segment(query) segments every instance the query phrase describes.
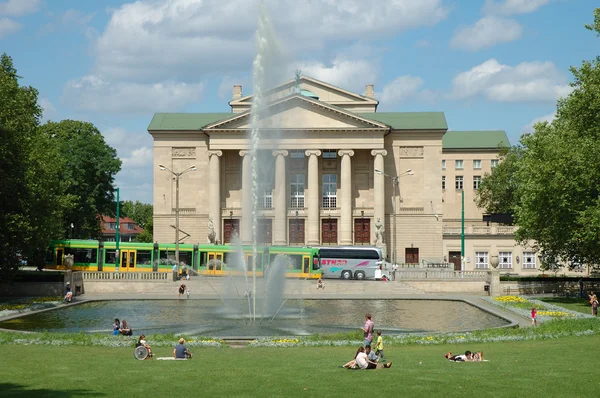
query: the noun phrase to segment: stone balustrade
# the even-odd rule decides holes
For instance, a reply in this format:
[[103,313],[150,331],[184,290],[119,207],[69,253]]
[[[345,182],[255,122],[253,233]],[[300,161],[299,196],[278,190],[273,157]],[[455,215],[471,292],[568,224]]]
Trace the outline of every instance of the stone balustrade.
[[80,273],[82,274],[83,282],[88,281],[142,281],[147,282],[151,281],[164,282],[172,281],[173,277],[170,272],[92,272],[84,271]]
[[[490,227],[482,226],[465,226],[465,235],[514,235],[517,227],[511,226],[494,226]],[[443,235],[461,235],[461,227],[451,226],[453,227],[443,227]]]
[[448,280],[475,280],[484,281],[488,279],[488,271],[461,271],[439,270],[423,269],[425,270],[401,270],[399,269],[397,273],[397,280],[425,280],[429,279]]

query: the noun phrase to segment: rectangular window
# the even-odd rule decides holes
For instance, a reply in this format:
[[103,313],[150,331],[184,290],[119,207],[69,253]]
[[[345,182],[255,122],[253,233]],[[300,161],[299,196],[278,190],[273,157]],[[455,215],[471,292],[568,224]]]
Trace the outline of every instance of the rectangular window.
[[322,174],[322,208],[337,208],[337,174]]
[[475,260],[476,258],[475,264],[477,269],[487,269],[488,267],[488,252],[476,252],[475,255]]
[[446,160],[442,160],[442,170],[446,170]]
[[477,170],[481,169],[481,160],[473,160],[473,169]]
[[335,150],[323,150],[323,151],[322,155],[323,159],[336,159],[337,157],[337,151]]
[[135,224],[133,223],[128,223],[127,226],[127,230],[131,231],[135,230]]
[[107,224],[107,229],[112,230],[116,230],[116,223],[112,223],[112,222]]
[[499,256],[499,264],[498,268],[501,269],[512,269],[512,253],[510,252],[500,252],[498,258]]
[[536,267],[536,260],[535,253],[533,252],[523,252],[523,269],[535,269]]
[[463,181],[463,176],[456,176],[455,179],[455,189],[458,190],[463,190],[464,186]]
[[442,190],[445,190],[446,188],[446,177],[444,176],[442,176]]
[[98,250],[94,249],[76,248],[66,247],[64,251],[65,256],[70,254],[73,255],[74,263],[79,264],[90,264],[97,263],[97,254]]
[[292,174],[290,180],[291,180],[290,199],[290,208],[304,208],[304,196],[305,182],[305,178],[304,174]]
[[498,166],[499,160],[495,159],[494,159],[492,160],[491,161],[491,168],[494,168]]
[[481,183],[481,176],[474,176],[473,179],[473,188],[474,190],[478,190]]
[[152,252],[149,250],[137,250],[137,264],[140,265],[151,265],[152,263]]
[[270,183],[262,184],[258,184],[258,200],[257,207],[260,209],[272,209],[272,186]]
[[462,170],[463,168],[463,160],[455,160],[455,169],[458,170]]
[[303,159],[305,155],[303,150],[291,150],[290,153],[290,158],[293,159]]

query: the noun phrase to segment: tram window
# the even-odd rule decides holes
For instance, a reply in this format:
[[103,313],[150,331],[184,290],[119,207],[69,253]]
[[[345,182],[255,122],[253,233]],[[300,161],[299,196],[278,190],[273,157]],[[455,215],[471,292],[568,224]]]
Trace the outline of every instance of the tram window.
[[65,255],[69,255],[69,254],[73,255],[74,263],[97,263],[97,249],[93,249],[75,248],[65,247]]
[[160,250],[160,264],[174,264],[175,262],[175,251],[164,250]]
[[206,266],[207,261],[207,253],[205,252],[200,252],[197,254],[201,257],[199,257],[199,261],[198,265],[201,267]]
[[152,264],[152,259],[151,261],[152,256],[152,252],[149,250],[137,250],[137,264],[145,265],[149,265]]
[[183,265],[187,265],[191,266],[192,262],[192,252],[190,251],[180,251],[179,254],[179,260],[182,266]]
[[116,264],[116,250],[107,250],[109,249],[105,250],[105,258],[104,263],[107,264]]
[[[262,253],[257,253],[256,262],[256,270],[262,270],[263,266],[262,261]],[[253,263],[252,265],[253,260],[253,256],[248,254],[247,259],[247,269],[248,271],[252,271]]]
[[230,268],[235,268],[237,264],[236,264],[238,261],[236,257],[237,257],[237,253],[231,252],[224,252],[223,254],[224,258],[223,262]]

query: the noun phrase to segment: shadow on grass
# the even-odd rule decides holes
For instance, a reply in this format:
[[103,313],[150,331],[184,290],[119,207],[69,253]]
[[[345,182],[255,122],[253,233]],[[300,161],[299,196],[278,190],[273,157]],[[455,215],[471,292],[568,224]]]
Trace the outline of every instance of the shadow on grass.
[[92,397],[105,396],[106,394],[84,389],[76,389],[70,390],[58,389],[54,390],[48,389],[30,389],[25,385],[10,383],[0,383],[1,397],[35,397],[39,398],[43,397],[56,398],[83,397],[87,396]]

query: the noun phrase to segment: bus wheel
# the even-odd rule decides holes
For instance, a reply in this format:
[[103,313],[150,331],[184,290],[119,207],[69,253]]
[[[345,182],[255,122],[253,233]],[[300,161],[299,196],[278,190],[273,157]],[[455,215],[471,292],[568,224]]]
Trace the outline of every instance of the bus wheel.
[[347,279],[345,280],[351,279],[351,272],[347,270],[343,270],[345,271],[342,271],[341,275],[342,279]]
[[359,280],[364,280],[365,278],[365,273],[362,271],[357,271],[355,275],[355,278]]

